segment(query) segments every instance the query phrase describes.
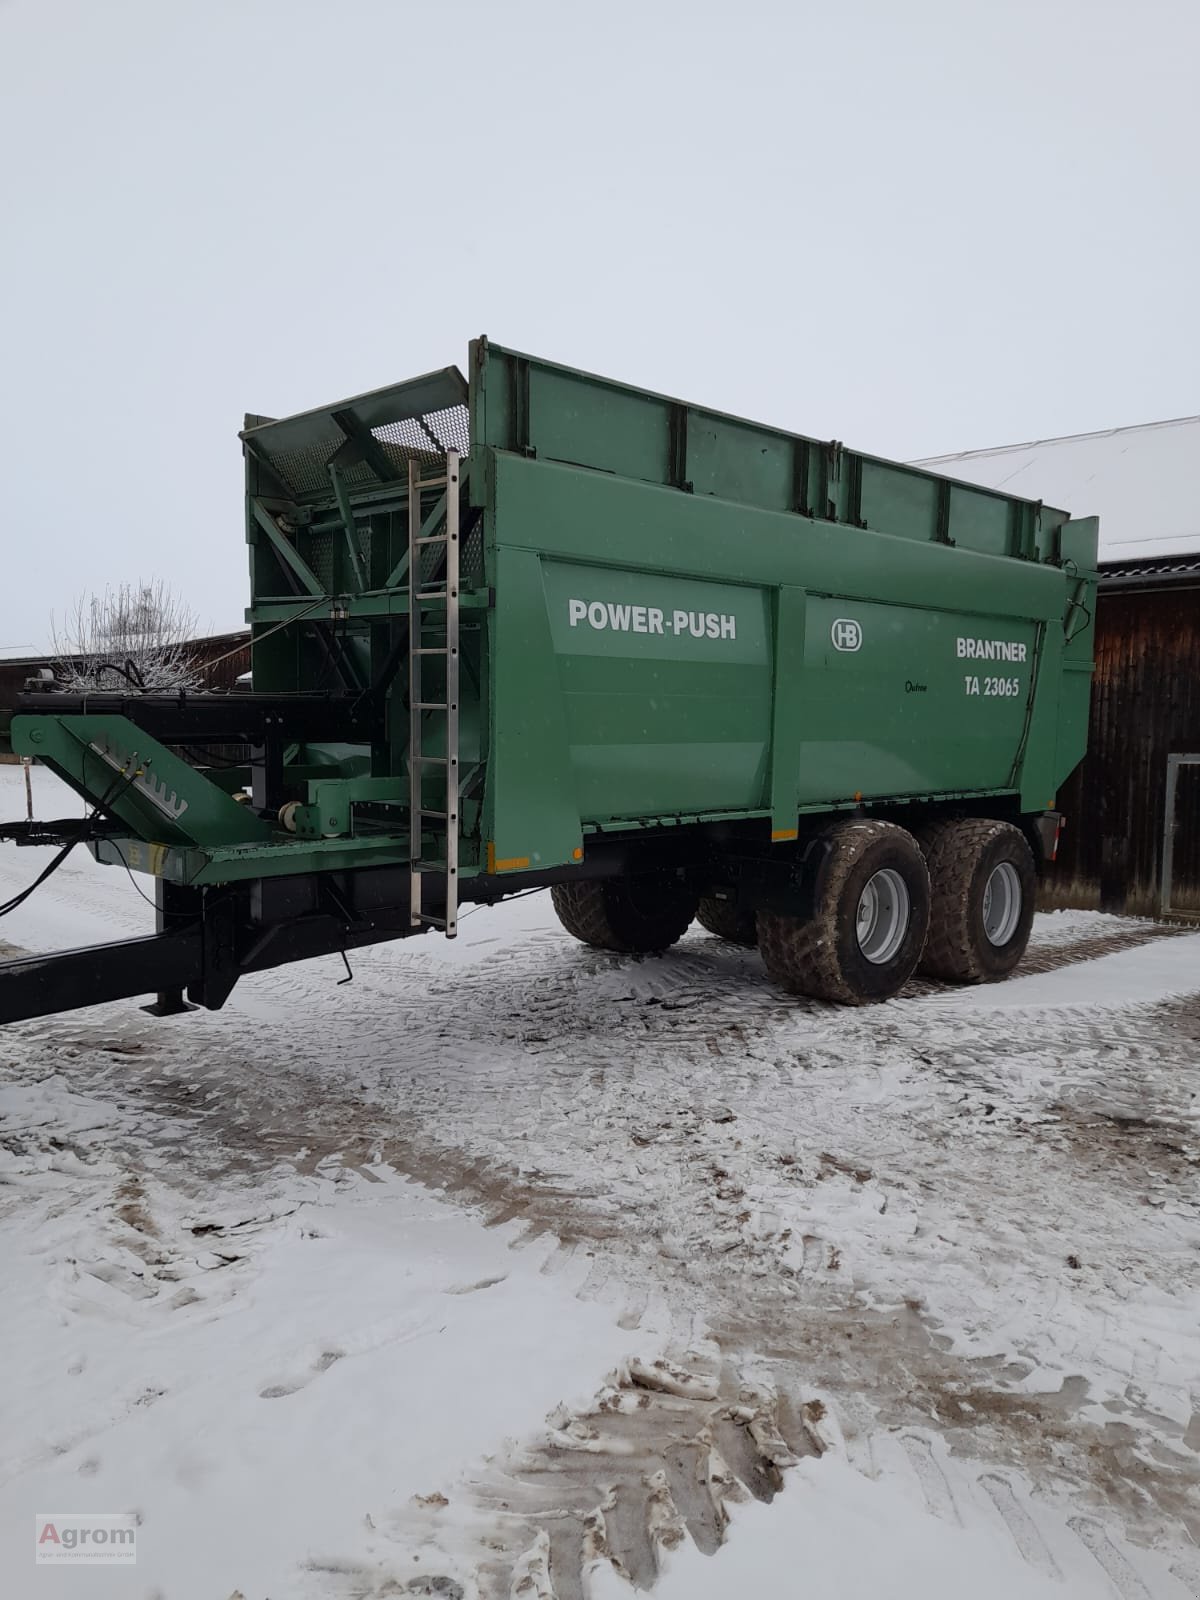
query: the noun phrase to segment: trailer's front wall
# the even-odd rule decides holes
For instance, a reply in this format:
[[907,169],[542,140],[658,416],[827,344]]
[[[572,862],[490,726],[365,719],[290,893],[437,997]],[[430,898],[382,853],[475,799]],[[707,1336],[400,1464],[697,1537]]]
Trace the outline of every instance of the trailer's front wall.
[[487,821],[497,859],[536,866],[571,860],[584,826],[761,813],[782,833],[801,812],[873,799],[1018,792],[1025,810],[1050,805],[1058,780],[1055,745],[1071,748],[1075,734],[1059,727],[1062,626],[1068,582],[1060,568],[824,523],[557,464],[489,452],[489,545],[495,580]]

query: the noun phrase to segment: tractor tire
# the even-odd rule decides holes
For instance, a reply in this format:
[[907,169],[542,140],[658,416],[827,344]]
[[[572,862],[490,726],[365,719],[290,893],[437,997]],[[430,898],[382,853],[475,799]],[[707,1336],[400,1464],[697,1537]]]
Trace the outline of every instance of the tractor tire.
[[661,951],[676,943],[694,920],[698,903],[696,894],[677,878],[666,873],[556,884],[551,887],[553,906],[564,929],[586,945],[621,953],[652,953]]
[[1030,847],[1017,826],[994,819],[958,818],[931,823],[917,835],[928,864],[931,884],[930,927],[919,970],[925,975],[945,981],[968,984],[1000,980],[1011,973],[1025,954],[1035,908],[1036,871]]
[[739,910],[734,902],[712,898],[700,898],[696,919],[708,932],[720,939],[742,947],[753,948],[757,943],[757,930],[756,917],[753,911]]
[[929,874],[919,845],[907,831],[892,823],[858,819],[834,825],[824,834],[830,852],[823,867],[819,903],[811,919],[760,911],[758,917],[759,944],[769,976],[791,992],[846,1005],[860,1005],[893,997],[913,975],[927,939],[930,901]]

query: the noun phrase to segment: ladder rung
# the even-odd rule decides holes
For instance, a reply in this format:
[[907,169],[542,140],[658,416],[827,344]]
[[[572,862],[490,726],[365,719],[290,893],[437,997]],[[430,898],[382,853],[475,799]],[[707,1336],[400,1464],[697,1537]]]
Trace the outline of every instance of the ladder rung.
[[417,922],[438,929],[445,929],[449,926],[446,919],[422,913],[417,916]]
[[443,533],[424,537],[420,537],[412,541],[414,546],[422,546],[436,544],[445,544],[448,538],[447,534]]
[[411,709],[424,710],[448,711],[449,707],[448,703],[438,702],[427,702],[420,701],[411,703]]
[[422,806],[417,808],[417,814],[421,817],[449,821],[449,814],[443,810],[437,810]]
[[419,604],[430,601],[445,601],[448,597],[447,591],[443,589],[439,591],[427,592],[418,590],[413,596],[414,601]]
[[437,647],[418,647],[410,651],[410,655],[447,655],[449,646],[439,646]]
[[415,873],[424,874],[436,873],[444,877],[447,871],[447,862],[441,858],[424,858],[410,862],[410,870]]
[[430,479],[416,479],[416,487],[421,490],[444,487],[447,481],[445,476],[440,478]]
[[414,761],[423,763],[446,764],[448,757],[442,756],[421,755],[420,753],[410,756],[410,761]]

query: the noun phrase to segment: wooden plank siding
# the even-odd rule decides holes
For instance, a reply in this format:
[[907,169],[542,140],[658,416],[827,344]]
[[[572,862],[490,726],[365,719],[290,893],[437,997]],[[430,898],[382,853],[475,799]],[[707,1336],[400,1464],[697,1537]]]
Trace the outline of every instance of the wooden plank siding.
[[[249,629],[205,637],[192,642],[194,653],[204,668],[204,688],[217,691],[233,691],[238,677],[251,669]],[[12,710],[26,681],[43,668],[53,668],[55,657],[48,655],[0,661],[0,710]],[[222,759],[244,759],[245,753],[241,746],[221,746],[212,753]],[[20,757],[0,755],[0,762],[7,764],[19,762]],[[117,680],[109,678],[106,688],[117,688]]]
[[[250,635],[248,629],[205,637],[192,641],[190,647],[204,669],[204,688],[214,690],[233,690],[238,677],[250,670]],[[10,660],[0,660],[0,709],[12,709],[27,679],[33,676],[42,668],[53,668],[55,659],[51,654]],[[105,689],[113,693],[119,686],[119,681],[110,676],[105,683]]]
[[[1167,762],[1171,753],[1200,753],[1200,559],[1184,563],[1148,562],[1138,569],[1103,570],[1098,600],[1093,691],[1088,756],[1058,797],[1067,822],[1056,867],[1043,886],[1043,903],[1149,916],[1158,914]],[[1182,768],[1178,785],[1172,905],[1182,912],[1200,915],[1200,769]]]

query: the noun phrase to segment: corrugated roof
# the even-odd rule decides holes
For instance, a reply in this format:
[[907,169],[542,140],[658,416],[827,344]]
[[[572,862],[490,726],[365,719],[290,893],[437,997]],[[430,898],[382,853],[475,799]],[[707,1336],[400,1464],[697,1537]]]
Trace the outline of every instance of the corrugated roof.
[[1130,561],[1122,560],[1101,562],[1100,570],[1101,587],[1130,587],[1174,583],[1180,580],[1200,580],[1200,555],[1181,558],[1171,556]]
[[928,458],[913,464],[950,476],[1066,508],[1075,516],[1099,515],[1103,558],[1136,561],[1163,555],[1187,556],[1200,551],[1200,415],[1166,421]]

